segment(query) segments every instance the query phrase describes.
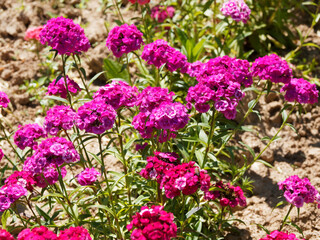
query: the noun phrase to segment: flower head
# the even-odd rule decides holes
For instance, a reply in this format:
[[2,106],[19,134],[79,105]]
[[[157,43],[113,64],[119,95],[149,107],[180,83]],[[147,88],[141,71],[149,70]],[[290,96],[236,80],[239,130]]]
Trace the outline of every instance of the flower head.
[[40,39],[39,35],[41,31],[43,28],[43,26],[38,26],[40,27],[35,27],[27,29],[27,32],[26,30],[24,40],[28,41],[31,40],[35,40],[39,41]]
[[99,172],[92,167],[93,168],[87,168],[80,173],[77,177],[78,183],[83,186],[90,185],[91,185],[96,181],[98,176],[101,175]]
[[238,22],[243,21],[241,22],[246,23],[249,19],[251,12],[250,8],[247,5],[243,0],[230,0],[226,2],[225,2],[220,10],[224,16],[231,16],[233,20],[237,21]]
[[286,84],[285,85],[281,90],[281,92],[286,91],[285,96],[284,96],[287,101],[291,102],[296,101],[302,104],[313,104],[318,102],[318,98],[319,92],[317,89],[316,84],[312,84],[305,80],[301,78],[300,79],[294,78],[288,83]]
[[84,130],[91,133],[100,134],[112,128],[116,118],[117,113],[111,105],[105,103],[105,101],[101,98],[96,98],[91,101],[84,104],[78,110],[78,117],[76,122],[78,127],[82,130]]
[[317,191],[311,184],[308,178],[301,179],[296,175],[294,175],[289,177],[283,181],[278,183],[279,187],[279,189],[284,191],[284,196],[289,203],[294,205],[298,208],[302,207],[304,203],[312,203],[316,201],[318,192]]
[[33,178],[32,173],[24,171],[16,171],[8,177],[5,181],[5,184],[9,185],[16,184],[20,185],[30,191],[34,190],[33,189],[33,184],[34,186],[36,182]]
[[4,156],[3,150],[1,148],[0,151],[0,162]]
[[150,0],[129,0],[129,2],[131,2],[133,4],[137,2],[139,5],[144,5],[150,2]]
[[45,131],[42,127],[35,123],[36,124],[29,124],[19,127],[19,128],[14,135],[14,141],[17,146],[22,150],[28,147],[35,149],[38,147],[38,143],[35,140],[46,137],[47,135]]
[[251,69],[253,76],[257,76],[261,79],[265,80],[269,80],[272,82],[277,83],[281,83],[279,82],[286,84],[290,82],[292,75],[292,71],[289,66],[287,62],[277,55],[276,54],[272,54],[270,55],[258,58],[253,62]]
[[58,239],[61,240],[92,240],[92,239],[87,229],[84,228],[80,226],[76,227],[71,227],[65,230],[61,231],[59,236]]
[[125,24],[123,25],[114,27],[109,33],[108,37],[106,41],[106,46],[112,51],[115,56],[119,58],[120,57],[124,54],[126,54],[139,49],[143,43],[143,39],[142,38],[143,34],[138,30],[136,26],[132,24],[132,25]]
[[155,5],[151,10],[151,18],[156,20],[157,22],[161,23],[165,21],[165,19],[169,18],[173,18],[175,11],[174,7],[172,6],[168,6],[168,7],[160,5]]
[[15,240],[13,236],[8,232],[4,229],[0,229],[0,240]]
[[65,18],[61,16],[59,17],[50,19],[41,31],[39,37],[40,37],[40,41],[43,45],[47,44],[55,50],[61,55],[65,54],[67,55],[80,53],[85,52],[91,47],[89,41],[85,35],[83,30],[79,25],[74,23],[73,20]]
[[73,127],[76,120],[77,116],[76,112],[68,106],[63,106],[57,105],[47,111],[47,115],[44,120],[44,127],[47,133],[51,135],[57,135],[60,130],[68,130],[72,128]]
[[105,101],[106,104],[110,104],[115,110],[122,107],[132,107],[134,106],[137,99],[138,93],[139,95],[138,89],[134,86],[132,87],[125,82],[121,81],[114,81],[110,84],[108,84],[103,87],[99,88],[97,92],[94,95],[94,99],[101,98]]
[[4,107],[2,108],[7,108],[8,106],[8,104],[10,101],[6,93],[1,91],[0,92],[0,106]]
[[65,99],[67,98],[67,92],[68,92],[74,95],[77,95],[81,90],[78,84],[73,80],[66,76],[68,91],[67,91],[64,78],[60,78],[57,82],[55,78],[50,84],[49,83],[47,95],[55,95]]
[[20,232],[18,236],[17,240],[58,240],[58,238],[56,234],[48,229],[48,228],[44,226],[39,226],[41,227],[33,228],[32,230],[28,229],[25,229]]
[[[296,235],[292,233],[290,234],[283,232],[275,230],[275,231],[272,232],[265,237],[260,239],[261,240],[301,240],[299,239],[295,236]],[[303,240],[305,239],[300,239]]]
[[174,215],[163,210],[163,206],[151,206],[150,208],[146,206],[141,207],[141,211],[137,213],[132,217],[132,221],[127,225],[127,229],[130,231],[134,228],[131,234],[131,239],[134,240],[154,240],[158,239],[165,240],[169,240],[177,236],[177,227],[174,221]]

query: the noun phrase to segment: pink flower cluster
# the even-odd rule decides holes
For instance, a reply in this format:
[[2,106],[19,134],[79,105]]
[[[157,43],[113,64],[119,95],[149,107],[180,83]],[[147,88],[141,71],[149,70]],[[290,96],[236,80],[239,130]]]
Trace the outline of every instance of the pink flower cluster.
[[29,147],[35,150],[38,146],[38,143],[34,140],[41,138],[41,137],[45,138],[47,135],[45,131],[42,127],[35,123],[36,124],[29,124],[19,127],[19,128],[14,135],[14,141],[17,146],[21,149],[23,150],[27,147]]
[[163,206],[151,206],[151,209],[147,206],[142,206],[140,212],[137,212],[132,218],[134,219],[127,225],[127,229],[130,231],[135,228],[131,234],[131,240],[154,240],[158,239],[165,240],[169,240],[177,236],[177,227],[174,221],[174,215],[163,210]]
[[180,52],[174,49],[173,47],[169,46],[167,42],[161,39],[156,40],[156,41],[146,45],[143,50],[141,57],[143,59],[149,64],[155,65],[158,68],[165,64],[168,69],[168,70],[172,72],[184,67],[187,63],[187,57]]
[[188,103],[186,107],[191,108],[194,102],[196,110],[202,113],[207,112],[213,103],[216,110],[224,114],[227,119],[234,119],[236,116],[236,107],[238,103],[244,96],[244,94],[241,90],[241,84],[248,88],[253,82],[252,75],[249,69],[250,65],[248,61],[229,57],[226,56],[211,59],[206,63],[196,62],[188,65],[186,71],[190,76],[195,77],[199,83],[193,87],[189,88],[186,99]]
[[271,82],[278,83],[282,83],[286,84],[289,83],[292,77],[292,71],[289,66],[287,62],[277,55],[276,54],[273,54],[258,58],[253,62],[253,63],[251,68],[253,76],[258,76],[260,79],[265,80],[270,80]]
[[[59,174],[57,168],[64,163],[68,163],[75,162],[79,161],[80,157],[78,153],[75,149],[72,143],[64,138],[54,137],[45,140],[41,142],[38,148],[31,157],[28,157],[24,163],[23,170],[32,173],[33,177],[36,181],[36,185],[40,187],[45,187],[49,184],[54,184],[58,180]],[[62,177],[66,176],[66,171],[64,167],[60,169]]]
[[246,23],[249,19],[251,12],[250,8],[247,5],[243,0],[230,0],[226,2],[225,2],[220,10],[224,16],[231,16],[233,20],[237,21],[238,22],[243,21],[241,22]]
[[0,212],[2,212],[10,208],[11,204],[13,203],[21,197],[26,195],[27,193],[27,189],[20,184],[16,183],[17,184],[6,184],[0,188]]
[[[134,117],[132,123],[135,129],[139,131],[140,135],[144,138],[158,137],[159,142],[163,142],[167,141],[171,138],[177,137],[176,136],[175,132],[184,127],[188,123],[189,117],[187,110],[183,104],[179,103],[173,103],[172,100],[174,93],[168,91],[168,89],[164,89],[159,87],[146,87],[138,96],[137,100],[136,105],[140,107],[140,113]],[[160,130],[162,131],[158,134],[153,132]]]
[[312,203],[316,201],[318,192],[311,184],[308,178],[301,179],[296,175],[294,175],[289,177],[283,181],[278,183],[279,187],[279,189],[284,191],[284,196],[289,203],[294,205],[298,208],[302,207],[304,203]]
[[40,36],[40,41],[43,45],[47,44],[55,50],[61,55],[65,54],[67,55],[74,54],[78,54],[87,51],[90,47],[89,41],[85,35],[83,30],[79,24],[74,24],[73,20],[65,18],[61,16],[59,17],[50,19],[44,27],[40,33],[39,38]]
[[238,186],[232,186],[230,183],[224,184],[221,180],[213,185],[213,187],[218,188],[220,189],[218,190],[210,191],[206,191],[205,194],[204,198],[207,200],[217,200],[219,201],[221,206],[226,207],[226,206],[235,207],[238,205],[242,206],[242,207],[246,206],[246,199],[241,188]]
[[0,240],[15,240],[13,236],[8,232],[4,229],[0,229]]
[[[272,232],[265,237],[258,240],[301,240],[297,238],[294,233],[289,234],[284,232],[281,232],[276,230]],[[305,239],[300,239],[303,240]]]
[[59,240],[92,240],[92,239],[87,229],[82,228],[84,227],[78,226],[80,227],[71,227],[68,229],[61,231],[59,236],[58,239]]
[[288,101],[290,102],[294,102],[294,101],[298,102],[302,104],[313,104],[318,102],[318,98],[319,92],[317,89],[316,84],[312,84],[309,82],[301,78],[300,79],[296,78],[293,78],[289,83],[285,84],[285,85],[281,90],[281,92],[286,91],[284,98]]
[[172,6],[168,6],[156,5],[158,6],[154,6],[151,10],[151,18],[156,20],[157,22],[161,23],[165,21],[165,19],[169,18],[173,18],[175,11],[174,7]]
[[45,131],[51,135],[52,135],[56,136],[60,130],[68,130],[72,128],[77,118],[77,115],[75,111],[68,106],[61,106],[57,105],[47,111],[47,115],[44,120],[44,125]]
[[97,177],[101,175],[99,172],[92,167],[93,168],[87,168],[84,170],[79,174],[77,176],[78,183],[83,186],[90,185],[92,185],[97,179]]
[[126,24],[123,25],[114,27],[109,33],[109,34],[106,41],[106,46],[112,51],[115,56],[119,58],[120,57],[124,54],[126,53],[126,54],[139,49],[143,43],[142,35],[143,37],[143,35],[137,28],[134,24],[130,25]]
[[39,41],[40,39],[39,35],[41,31],[43,28],[43,26],[38,26],[40,27],[35,27],[27,29],[27,32],[26,30],[24,40],[28,41],[31,40],[35,40]]
[[0,106],[4,107],[2,108],[7,108],[8,106],[8,104],[10,101],[6,93],[1,91],[0,92]]
[[164,188],[166,197],[171,199],[175,197],[180,195],[181,193],[185,195],[190,195],[196,192],[199,188],[203,191],[208,191],[210,184],[210,177],[205,170],[201,170],[199,167],[195,166],[195,162],[191,161],[191,162],[178,165],[171,168],[166,171],[161,183],[160,188]]
[[[67,91],[64,78],[62,76],[57,82],[55,78],[50,84],[49,83],[47,95],[55,95],[65,99],[67,98]],[[81,91],[81,90],[78,84],[73,80],[66,76],[66,78],[68,90],[71,94],[76,95]]]
[[25,229],[20,232],[17,238],[17,240],[58,240],[58,238],[56,234],[48,229],[48,228],[44,226],[39,226],[41,227],[33,228],[32,230],[28,229]]
[[96,98],[91,101],[86,103],[80,107],[79,106],[78,113],[78,117],[76,121],[77,125],[81,130],[85,130],[87,132],[98,134],[102,134],[107,130],[112,128],[116,118],[117,114],[112,105],[106,104],[104,100],[100,98]]
[[1,148],[0,151],[0,162],[4,156],[3,150]]
[[146,179],[150,179],[155,180],[160,184],[166,172],[167,171],[171,168],[180,163],[178,159],[179,156],[175,153],[165,152],[167,153],[161,152],[154,152],[154,156],[151,156],[147,157],[147,164],[145,168],[141,170],[140,175]]
[[134,86],[132,87],[125,82],[121,81],[114,81],[110,84],[108,84],[103,87],[99,88],[99,90],[95,93],[93,97],[94,99],[98,98],[102,98],[105,102],[107,104],[109,104],[116,110],[122,107],[133,107],[135,104],[137,97],[139,93],[137,88]]
[[144,5],[150,2],[150,0],[129,0],[129,2],[131,2],[133,4],[137,3],[141,5]]
[[24,171],[16,171],[8,177],[5,181],[5,184],[10,185],[16,184],[20,185],[30,191],[30,192],[33,191],[33,185],[37,184],[36,183],[36,182],[33,178],[32,173]]

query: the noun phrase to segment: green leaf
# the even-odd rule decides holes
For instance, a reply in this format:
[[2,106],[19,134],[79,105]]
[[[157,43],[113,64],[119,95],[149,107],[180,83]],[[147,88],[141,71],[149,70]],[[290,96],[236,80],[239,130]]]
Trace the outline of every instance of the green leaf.
[[260,224],[256,224],[256,225],[266,232],[268,234],[270,234],[270,231],[266,228]]
[[46,213],[40,208],[36,205],[35,206],[36,210],[40,216],[44,217],[47,222],[50,221],[51,217],[50,219],[50,216]]
[[269,168],[273,168],[273,166],[269,163],[261,159],[258,159],[257,162],[259,162],[269,167]]
[[189,212],[186,213],[186,217],[187,219],[197,212],[201,209],[203,208],[201,207],[194,207],[196,208],[192,208]]
[[7,220],[10,216],[10,212],[9,210],[5,210],[4,214],[3,212],[1,218],[2,228],[6,230],[7,230],[6,226],[7,224]]
[[108,79],[119,78],[123,79],[128,82],[129,80],[129,74],[126,68],[125,70],[121,71],[122,67],[122,64],[119,63],[107,58],[105,58],[103,62],[103,68]]
[[288,123],[285,124],[288,126],[298,135],[298,131],[296,129],[292,124]]
[[284,224],[292,226],[297,229],[304,239],[304,235],[302,229],[297,225],[293,222],[289,221]]
[[253,149],[251,147],[244,143],[240,141],[239,142],[239,143],[247,148],[253,157],[254,159],[255,157],[255,153]]
[[56,96],[46,96],[45,98],[54,100],[62,102],[66,104],[70,104],[69,103],[66,99]]
[[93,77],[91,79],[88,83],[88,87],[102,74],[106,72],[104,71],[102,71],[98,73]]
[[204,130],[201,129],[199,133],[199,139],[204,146],[207,147],[208,137],[206,133],[205,134]]

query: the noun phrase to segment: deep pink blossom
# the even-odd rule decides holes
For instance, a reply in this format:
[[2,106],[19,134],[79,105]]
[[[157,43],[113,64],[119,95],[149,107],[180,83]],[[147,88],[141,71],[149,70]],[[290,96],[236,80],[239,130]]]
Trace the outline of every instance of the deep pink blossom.
[[76,122],[78,127],[82,130],[84,130],[87,132],[98,134],[101,134],[108,130],[112,128],[116,118],[117,114],[112,105],[106,104],[104,100],[100,98],[96,98],[91,101],[84,104],[78,110],[78,117]]
[[249,19],[251,12],[250,8],[247,5],[243,0],[230,0],[226,2],[225,2],[220,10],[224,16],[231,16],[233,20],[237,21],[238,22],[243,21],[241,22],[246,23]]
[[286,101],[292,102],[296,101],[302,104],[313,104],[318,102],[319,91],[317,89],[316,84],[312,84],[302,78],[298,79],[299,78],[294,78],[282,88],[281,91],[282,92],[286,91],[285,96],[284,95]]
[[73,20],[65,18],[61,16],[59,17],[50,19],[41,31],[39,37],[40,37],[40,41],[42,45],[48,44],[52,49],[57,50],[60,55],[66,54],[66,55],[82,53],[87,51],[90,47],[89,41],[85,35],[83,30],[79,24],[74,24]]
[[134,86],[132,87],[125,82],[121,81],[114,81],[110,84],[108,84],[103,87],[99,88],[99,89],[94,95],[94,99],[99,98],[101,98],[106,102],[104,103],[109,104],[116,110],[122,107],[134,107],[139,93],[137,88]]
[[9,208],[10,208],[11,204],[13,203],[21,197],[27,195],[27,189],[20,184],[6,184],[2,186],[0,190],[0,212],[2,212]]
[[8,232],[4,229],[0,229],[0,240],[15,240],[13,236]]
[[175,11],[174,7],[172,6],[167,6],[157,5],[153,7],[152,6],[151,13],[151,18],[156,20],[156,21],[160,23],[164,22],[165,19],[169,18],[173,18]]
[[77,115],[75,111],[68,106],[58,105],[56,105],[47,111],[47,115],[44,120],[44,125],[45,131],[51,135],[52,135],[56,136],[60,130],[67,130],[71,129],[74,125],[77,118]]
[[143,35],[137,28],[134,24],[130,25],[126,24],[123,25],[114,27],[109,33],[108,37],[106,41],[106,46],[112,51],[115,56],[119,58],[120,57],[124,54],[126,54],[139,49],[143,43],[142,35],[143,37]]
[[33,228],[32,230],[28,229],[25,229],[20,232],[18,236],[17,240],[58,240],[58,238],[56,234],[48,229],[48,228],[44,226],[39,226],[41,227]]
[[58,239],[59,240],[92,240],[92,239],[87,229],[86,229],[81,226],[77,226],[79,227],[71,227],[65,230],[61,231],[59,236]]
[[30,191],[34,190],[33,189],[33,184],[34,186],[36,182],[33,178],[32,173],[24,171],[16,171],[8,177],[5,181],[5,184],[9,185],[16,184],[20,185]]
[[132,221],[127,226],[127,230],[132,231],[131,236],[131,240],[169,240],[177,236],[177,227],[174,221],[174,215],[163,210],[163,206],[151,206],[151,209],[147,206],[142,206],[140,212],[138,212],[132,217]]
[[58,96],[65,99],[67,98],[68,91],[69,91],[69,93],[73,95],[77,95],[81,90],[80,86],[73,80],[66,76],[66,78],[68,90],[67,89],[65,84],[65,80],[62,76],[57,82],[55,78],[50,84],[49,83],[47,95],[53,95]]
[[257,76],[261,79],[266,80],[270,80],[271,82],[278,83],[282,83],[286,84],[289,83],[292,77],[292,71],[289,66],[287,62],[277,55],[276,54],[273,54],[258,58],[253,62],[251,69],[253,76]]
[[279,187],[279,189],[284,191],[284,196],[289,203],[294,205],[298,208],[302,207],[304,203],[312,203],[316,201],[318,192],[311,184],[308,178],[301,179],[296,175],[294,175],[289,177],[283,181],[278,183]]
[[235,207],[239,205],[243,207],[246,206],[246,199],[241,188],[238,186],[233,186],[229,183],[226,183],[226,184],[221,181],[220,181],[211,186],[213,187],[221,189],[222,190],[205,191],[205,196],[203,197],[207,200],[215,200],[219,201],[221,206],[226,207],[226,206]]
[[8,106],[8,104],[10,101],[6,93],[1,91],[0,92],[0,106],[4,107],[2,108],[7,108]]
[[150,0],[129,0],[129,2],[133,3],[131,4],[138,3],[140,5],[144,5],[150,2]]
[[[275,231],[272,232],[265,237],[258,240],[301,240],[299,239],[295,236],[296,235],[292,233],[290,234],[283,232],[275,230]],[[300,239],[303,240],[305,239]]]
[[34,141],[40,138],[45,138],[47,135],[45,131],[42,127],[35,123],[36,124],[29,124],[22,126],[19,127],[19,128],[14,135],[14,141],[17,146],[21,149],[23,150],[27,147],[29,147],[35,150],[38,146],[38,142]]
[[0,162],[4,156],[3,150],[1,148],[0,151]]
[[84,186],[88,185],[92,185],[97,179],[97,177],[101,175],[99,172],[92,167],[93,168],[87,168],[81,172],[81,173],[77,175],[77,180],[80,185]]

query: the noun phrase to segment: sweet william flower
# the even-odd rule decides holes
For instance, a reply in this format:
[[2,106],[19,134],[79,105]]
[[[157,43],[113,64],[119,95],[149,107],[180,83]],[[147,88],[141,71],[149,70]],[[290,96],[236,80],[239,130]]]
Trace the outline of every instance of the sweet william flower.
[[[55,78],[50,84],[49,83],[47,95],[52,95],[59,96],[62,98],[66,99],[67,97],[68,92],[72,94],[73,95],[77,95],[81,90],[79,85],[73,80],[66,76],[66,80],[62,77],[57,82]],[[68,91],[66,88],[65,81],[67,81],[67,83]]]
[[150,0],[129,0],[129,2],[131,2],[133,4],[138,3],[140,5],[144,5],[150,2]]
[[0,92],[0,106],[4,107],[2,108],[7,108],[8,106],[8,104],[10,101],[6,93],[1,91]]
[[78,183],[83,186],[90,185],[91,185],[96,181],[98,176],[101,175],[99,172],[92,167],[93,168],[87,168],[80,173],[77,177]]
[[225,2],[220,10],[224,16],[229,16],[234,20],[238,22],[243,21],[241,22],[246,23],[249,19],[251,12],[250,8],[247,5],[243,0],[230,0],[226,2]]
[[142,35],[143,37],[143,35],[137,28],[134,24],[130,25],[126,24],[123,25],[114,27],[109,33],[109,34],[106,41],[106,45],[108,49],[112,51],[115,56],[119,58],[120,57],[124,54],[126,54],[139,49],[143,43]]
[[61,16],[59,17],[50,19],[41,31],[39,37],[40,37],[40,41],[43,45],[47,44],[55,50],[61,55],[66,54],[66,55],[82,53],[87,51],[90,47],[89,41],[85,35],[83,30],[79,24],[74,24],[73,20],[65,18]]
[[[283,232],[275,230],[275,231],[272,232],[265,237],[258,240],[301,240],[299,239],[295,236],[296,235],[292,233],[290,234]],[[300,239],[303,240],[305,239]]]
[[27,32],[26,30],[24,40],[28,41],[32,40],[36,40],[39,41],[40,39],[39,35],[41,31],[43,28],[43,26],[38,26],[40,27],[35,27],[27,29]]
[[4,156],[3,150],[1,148],[0,151],[0,162]]
[[158,6],[154,6],[151,10],[151,18],[156,20],[157,22],[161,23],[165,21],[165,19],[169,18],[173,18],[175,11],[174,7],[172,6],[168,6],[156,5]]
[[19,128],[14,135],[14,141],[17,146],[21,149],[23,150],[27,147],[29,147],[35,150],[38,146],[38,144],[35,140],[46,137],[47,135],[45,131],[42,127],[35,123],[36,124],[29,124],[22,126],[19,127]]
[[13,236],[8,232],[4,229],[0,229],[0,240],[15,240]]
[[80,226],[76,227],[71,227],[68,229],[61,231],[59,236],[58,239],[59,240],[92,240],[92,239],[87,229],[84,228]]
[[30,229],[25,229],[20,232],[17,238],[17,240],[58,240],[58,238],[56,234],[48,229],[48,228],[44,226],[40,226],[40,227],[33,228],[32,230]]

